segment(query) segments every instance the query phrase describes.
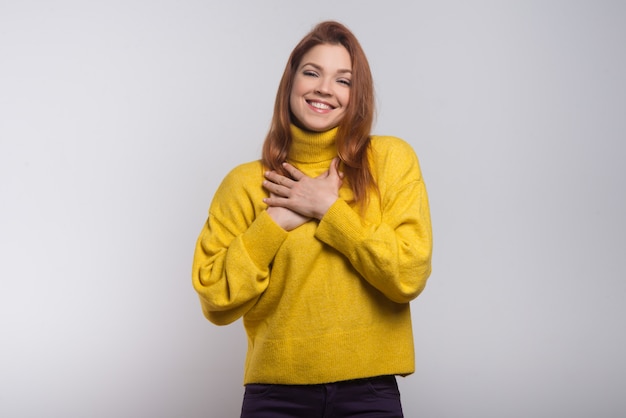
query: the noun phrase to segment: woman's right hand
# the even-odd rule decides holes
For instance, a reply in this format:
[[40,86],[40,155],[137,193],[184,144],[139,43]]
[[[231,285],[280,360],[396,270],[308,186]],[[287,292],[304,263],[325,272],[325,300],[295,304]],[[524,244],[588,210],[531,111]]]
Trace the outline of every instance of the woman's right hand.
[[273,171],[268,171],[264,174],[266,179],[263,183],[263,187],[270,192],[270,197],[262,200],[270,207],[283,207],[308,218],[321,220],[328,210],[339,197],[339,190],[342,186],[344,174],[339,171],[339,158],[334,158],[327,171],[314,178],[308,176],[287,162],[282,165],[289,175],[285,176]]
[[[266,210],[272,219],[280,226],[287,231],[290,231],[302,225],[310,220],[310,218],[299,214],[289,209],[283,207],[275,206],[269,206]],[[274,193],[270,193],[270,197],[275,197]]]

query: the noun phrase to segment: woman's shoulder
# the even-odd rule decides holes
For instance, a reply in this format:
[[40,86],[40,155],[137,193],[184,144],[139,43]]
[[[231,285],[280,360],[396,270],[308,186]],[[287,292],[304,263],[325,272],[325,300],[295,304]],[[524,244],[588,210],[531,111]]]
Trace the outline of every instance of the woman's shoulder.
[[418,157],[411,144],[405,140],[396,136],[372,135],[370,143],[370,168],[382,193],[385,194],[385,191],[394,190],[403,187],[408,184],[422,181],[422,175]]
[[251,161],[236,166],[229,171],[225,176],[214,194],[210,210],[214,215],[219,214],[231,214],[235,212],[248,214],[246,216],[253,216],[264,196],[264,191],[262,186],[263,176],[263,164],[259,161]]
[[414,155],[415,153],[414,149],[408,142],[401,138],[395,136],[385,135],[371,135],[371,144],[372,150],[378,153],[383,154],[393,153],[394,154],[404,154],[408,153]]
[[263,174],[263,165],[260,160],[254,160],[237,165],[230,170],[226,176],[226,177],[233,176],[247,176],[251,175],[257,177],[259,173]]
[[237,165],[228,172],[223,179],[219,188],[229,190],[246,188],[252,186],[256,188],[262,182],[264,168],[260,160],[256,160]]
[[381,172],[389,174],[394,173],[401,176],[406,175],[421,177],[421,173],[418,158],[411,144],[401,138],[394,136],[389,136],[375,135],[371,137],[370,147],[372,168]]

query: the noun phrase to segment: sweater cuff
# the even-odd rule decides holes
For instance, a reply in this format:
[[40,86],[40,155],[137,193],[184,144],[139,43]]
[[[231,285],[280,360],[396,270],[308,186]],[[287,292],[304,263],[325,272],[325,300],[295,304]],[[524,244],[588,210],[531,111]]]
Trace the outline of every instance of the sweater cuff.
[[243,243],[250,257],[259,268],[264,269],[268,268],[278,250],[289,234],[273,221],[267,212],[263,210],[242,236]]
[[363,235],[366,229],[362,219],[344,200],[338,199],[329,209],[320,221],[317,229],[315,235],[318,239],[337,249],[341,249],[344,254],[350,252],[345,250],[354,248],[357,243],[363,240]]

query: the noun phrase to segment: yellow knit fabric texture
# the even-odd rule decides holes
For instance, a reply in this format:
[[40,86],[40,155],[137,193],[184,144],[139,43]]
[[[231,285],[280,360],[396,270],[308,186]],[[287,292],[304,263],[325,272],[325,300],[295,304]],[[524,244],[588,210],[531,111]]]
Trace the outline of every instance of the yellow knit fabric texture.
[[[380,192],[372,192],[365,212],[351,204],[352,193],[345,181],[339,197],[321,221],[312,220],[290,232],[283,230],[269,217],[262,199],[268,195],[262,186],[264,168],[259,160],[238,166],[226,176],[216,192],[209,210],[209,215],[197,241],[192,270],[192,283],[199,296],[204,315],[212,322],[219,325],[229,324],[242,316],[248,339],[248,347],[243,383],[315,384],[390,374],[406,375],[414,372],[414,350],[409,302],[420,294],[431,271],[432,236],[428,200],[417,157],[409,144],[397,137],[373,136],[370,147],[370,164]],[[311,133],[292,126],[293,143],[288,161],[306,174],[314,177],[326,171],[337,152],[334,141],[336,129],[322,133]]]

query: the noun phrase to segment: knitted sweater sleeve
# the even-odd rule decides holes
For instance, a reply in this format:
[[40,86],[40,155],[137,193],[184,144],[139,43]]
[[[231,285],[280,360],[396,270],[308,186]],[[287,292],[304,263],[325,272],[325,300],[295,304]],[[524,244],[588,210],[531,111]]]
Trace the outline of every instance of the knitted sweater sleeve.
[[[261,200],[247,191],[245,187],[246,173],[230,172],[218,189],[213,199],[207,220],[196,243],[192,271],[192,279],[193,285],[199,296],[204,315],[212,322],[218,325],[226,325],[236,320],[249,310],[268,286],[269,281],[270,265],[277,251],[287,236],[287,232],[278,226],[265,211],[255,214],[255,200]],[[253,181],[260,186],[261,176]]]
[[381,211],[380,222],[373,222],[362,218],[358,212],[342,199],[337,200],[321,220],[316,232],[316,237],[343,254],[364,279],[394,302],[407,303],[419,295],[424,288],[431,271],[432,235],[428,199],[417,157],[411,147],[405,142],[395,139],[392,147],[382,153],[375,162],[378,176],[377,180],[381,194]]

